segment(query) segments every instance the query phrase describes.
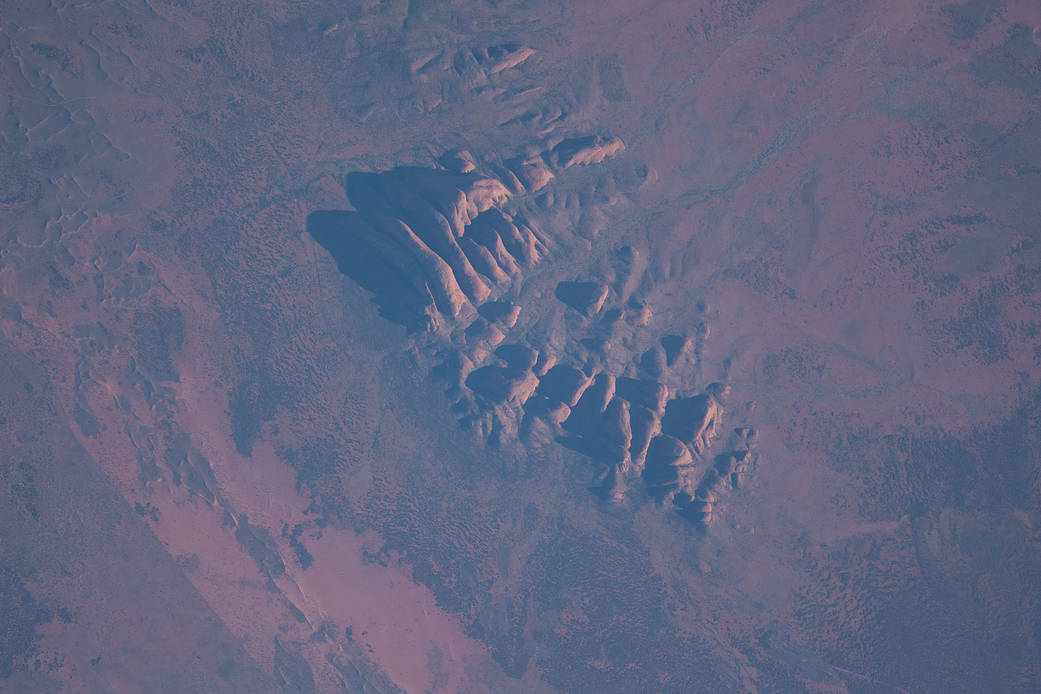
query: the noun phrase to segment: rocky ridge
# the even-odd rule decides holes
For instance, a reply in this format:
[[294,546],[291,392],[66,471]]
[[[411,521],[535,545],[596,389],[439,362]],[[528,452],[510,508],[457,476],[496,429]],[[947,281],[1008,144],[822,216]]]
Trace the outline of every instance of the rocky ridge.
[[737,486],[753,460],[751,429],[735,429],[720,451],[728,388],[717,382],[698,390],[689,387],[710,329],[703,321],[689,334],[663,334],[647,345],[646,328],[654,311],[646,300],[647,260],[638,249],[625,245],[612,250],[583,277],[557,278],[581,231],[546,233],[530,210],[567,204],[567,194],[556,196],[552,184],[575,167],[596,166],[614,157],[625,148],[617,138],[586,136],[553,141],[536,154],[483,165],[467,150],[450,150],[437,159],[438,168],[400,167],[378,173],[349,173],[343,182],[354,211],[320,211],[309,215],[308,231],[331,255],[342,272],[373,293],[382,316],[408,327],[435,380],[441,383],[462,426],[493,447],[518,442],[535,448],[553,442],[585,455],[594,466],[591,490],[602,498],[623,504],[635,494],[673,508],[696,527],[705,528],[722,493]]

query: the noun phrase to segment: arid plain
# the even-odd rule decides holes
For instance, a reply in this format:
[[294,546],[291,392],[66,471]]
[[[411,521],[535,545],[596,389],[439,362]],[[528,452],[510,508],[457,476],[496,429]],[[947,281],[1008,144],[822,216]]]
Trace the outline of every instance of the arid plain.
[[0,15],[0,525],[0,690],[15,692],[1038,692],[1041,683],[1041,7],[1034,0],[707,2],[142,2],[6,3]]

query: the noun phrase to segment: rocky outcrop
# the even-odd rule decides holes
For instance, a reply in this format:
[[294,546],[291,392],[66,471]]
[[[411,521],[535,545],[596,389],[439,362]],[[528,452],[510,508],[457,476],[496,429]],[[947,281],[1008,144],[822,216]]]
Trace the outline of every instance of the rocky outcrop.
[[624,145],[620,139],[595,136],[588,136],[577,138],[565,139],[555,146],[550,153],[551,160],[561,167],[565,169],[575,165],[588,165],[600,163],[606,159],[614,156],[624,149]]
[[680,516],[700,529],[704,529],[712,520],[714,510],[721,498],[728,492],[738,488],[751,457],[751,452],[746,449],[728,451],[715,456],[712,466],[706,471],[693,491],[682,491],[674,496],[673,505]]
[[630,427],[631,431],[630,452],[630,459],[635,466],[639,466],[644,462],[644,458],[652,437],[660,431],[660,423],[657,413],[643,406],[634,404],[630,409]]
[[496,366],[485,366],[474,370],[466,379],[465,383],[471,390],[490,405],[496,405],[502,403],[518,406],[532,393],[537,383],[535,376],[529,372],[516,373],[510,369]]
[[659,381],[621,377],[616,380],[616,391],[619,396],[636,405],[640,405],[647,409],[660,415],[664,409],[668,392],[667,387]]
[[517,66],[526,60],[535,53],[534,49],[513,44],[506,44],[489,47],[486,52],[488,67],[488,73],[493,75],[503,71]]
[[[439,169],[399,167],[383,173],[354,173],[346,177],[346,191],[355,211],[312,213],[308,230],[328,250],[341,270],[371,292],[382,315],[413,328],[424,328],[435,334],[415,337],[409,357],[422,366],[424,350],[432,353],[432,376],[445,385],[454,415],[479,440],[499,447],[519,438],[534,447],[561,444],[584,455],[591,464],[592,492],[616,503],[633,503],[641,491],[701,528],[710,521],[719,496],[739,486],[747,468],[752,429],[737,429],[706,470],[724,412],[726,389],[717,383],[694,395],[682,382],[697,373],[707,328],[702,322],[688,335],[650,336],[656,318],[646,300],[648,274],[646,253],[628,245],[607,251],[586,269],[588,279],[564,279],[550,274],[548,282],[529,282],[544,271],[537,266],[551,253],[568,246],[550,240],[516,208],[524,206],[515,197],[544,189],[571,167],[597,163],[623,149],[619,140],[592,137],[564,139],[548,150],[484,165],[465,150],[451,150],[438,159]],[[555,198],[552,189],[526,198],[539,207],[568,201],[568,192]],[[526,55],[513,49],[495,55],[506,64]],[[571,249],[590,239],[577,230]],[[554,298],[567,306],[566,310],[546,310]],[[486,75],[494,50],[483,58]],[[545,264],[548,273],[562,264]]]
[[591,457],[606,464],[613,466],[622,465],[628,457],[630,444],[632,435],[630,423],[629,403],[616,397],[609,402],[598,422],[595,429],[586,438]]
[[582,281],[565,281],[559,283],[555,291],[555,295],[558,299],[583,315],[589,317],[599,312],[607,298],[608,288],[604,285],[596,282]]
[[662,423],[662,431],[688,444],[695,453],[699,454],[709,447],[715,435],[722,411],[722,404],[713,396],[707,392],[697,396],[672,400],[667,403]]
[[541,419],[553,425],[560,425],[570,416],[571,410],[567,404],[541,395],[536,394],[524,403],[524,409],[526,416],[533,418]]
[[666,365],[670,367],[674,366],[680,358],[690,347],[690,342],[688,338],[678,335],[667,335],[661,339],[660,343],[664,351],[666,359]]
[[506,371],[519,375],[531,370],[537,362],[538,358],[538,352],[533,348],[524,344],[509,344],[502,345],[496,349],[495,354],[506,363]]
[[[518,66],[535,54],[534,49],[511,43],[480,47],[472,47],[456,54],[452,61],[452,66],[457,74],[465,78],[473,86],[482,85],[487,82],[489,77]],[[419,72],[422,66],[413,71]]]
[[595,429],[608,404],[614,395],[615,385],[614,377],[606,373],[599,373],[589,387],[584,390],[580,398],[572,409],[571,416],[564,424],[564,428],[579,435],[591,434]]
[[570,407],[575,405],[589,384],[591,380],[584,372],[575,367],[567,365],[557,365],[548,370],[541,380],[536,394],[544,396],[551,400],[565,403]]
[[646,461],[642,474],[643,481],[649,494],[655,499],[660,501],[680,487],[683,475],[691,468],[693,461],[690,451],[682,441],[666,434],[662,434],[654,437],[650,442],[646,456]]
[[494,347],[502,342],[505,337],[504,333],[496,326],[481,318],[477,318],[474,322],[463,331],[465,342],[469,345],[473,345],[478,344],[489,347]]
[[535,157],[510,159],[505,162],[506,169],[516,178],[519,185],[531,193],[542,189],[550,183],[555,176],[540,155]]
[[457,150],[450,150],[437,159],[437,163],[443,168],[451,173],[460,174],[466,174],[475,170],[476,166],[473,156],[469,151],[456,149]]
[[[355,172],[347,175],[344,188],[355,211],[314,212],[308,219],[308,231],[315,240],[329,251],[343,273],[373,293],[382,315],[412,329],[436,330],[446,321],[462,320],[485,302],[492,304],[550,251],[540,232],[521,214],[506,209],[512,197],[544,188],[555,176],[553,169],[598,163],[622,150],[624,146],[617,138],[581,137],[563,140],[547,151],[487,166],[483,174],[471,152],[452,149],[437,159],[440,168],[400,166],[381,173]],[[489,75],[518,65],[532,55],[532,50],[521,46],[496,46],[460,56],[464,64],[472,63]],[[576,283],[561,288],[563,300],[588,316],[598,312],[606,296],[606,286]],[[518,319],[515,312],[485,318],[491,321],[502,320],[509,328]]]
[[480,316],[489,321],[500,324],[507,329],[514,327],[520,315],[520,307],[509,301],[503,300],[490,301],[483,304],[477,309]]
[[308,218],[308,232],[331,253],[343,272],[374,293],[385,317],[413,328],[437,329],[439,315],[452,319],[474,312],[474,307],[506,289],[520,274],[521,268],[533,266],[546,250],[534,229],[500,208],[512,195],[500,180],[475,173],[469,155],[457,153],[442,159],[450,171],[403,166],[381,174],[353,173],[345,179],[348,195],[357,212],[318,212]]
[[643,371],[653,378],[659,378],[664,374],[667,367],[667,361],[665,352],[661,346],[656,345],[645,352],[642,356],[640,362],[640,366]]

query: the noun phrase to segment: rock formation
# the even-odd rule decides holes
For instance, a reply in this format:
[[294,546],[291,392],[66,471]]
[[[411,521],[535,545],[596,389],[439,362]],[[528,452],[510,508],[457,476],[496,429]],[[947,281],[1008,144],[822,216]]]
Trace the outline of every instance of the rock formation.
[[555,293],[556,297],[569,306],[583,315],[589,317],[599,312],[607,296],[608,290],[606,286],[600,283],[584,281],[565,281],[558,284]]
[[699,454],[709,447],[716,432],[723,406],[711,394],[705,393],[697,396],[672,400],[667,404],[662,423],[663,432],[676,438],[691,446],[692,450]]
[[[752,429],[736,429],[727,452],[716,456],[701,476],[722,420],[726,389],[717,383],[694,395],[675,375],[675,369],[695,369],[707,328],[701,324],[693,338],[683,335],[643,336],[653,313],[641,294],[647,263],[639,250],[626,245],[608,253],[587,279],[562,279],[552,285],[552,297],[566,305],[571,319],[550,318],[518,297],[535,268],[567,239],[551,240],[510,203],[515,196],[544,189],[571,167],[598,163],[622,150],[620,141],[595,137],[564,139],[545,151],[484,166],[467,151],[455,149],[438,158],[439,169],[400,167],[381,173],[353,173],[346,177],[346,191],[355,211],[313,213],[308,220],[310,234],[329,251],[339,268],[371,293],[382,315],[412,328],[434,333],[426,348],[435,351],[432,376],[443,384],[461,424],[479,438],[500,446],[517,437],[534,445],[562,444],[592,462],[592,491],[604,499],[623,504],[641,489],[654,501],[670,505],[684,518],[702,528],[711,520],[715,495],[739,485],[746,466]],[[497,65],[529,57],[522,49],[486,54]],[[565,324],[586,333],[568,337],[563,331]],[[553,204],[553,193],[541,193],[541,204]],[[628,370],[618,374],[617,363],[629,359]],[[633,344],[641,345],[635,357],[625,355]]]

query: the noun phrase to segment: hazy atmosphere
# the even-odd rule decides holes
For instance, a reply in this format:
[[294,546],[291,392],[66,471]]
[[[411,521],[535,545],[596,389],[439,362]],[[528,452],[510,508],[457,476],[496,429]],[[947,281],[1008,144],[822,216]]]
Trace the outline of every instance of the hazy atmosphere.
[[1037,0],[841,0],[415,1],[0,0],[0,692],[23,693],[630,693],[809,692],[823,694],[1038,693],[1041,689],[1041,9]]

